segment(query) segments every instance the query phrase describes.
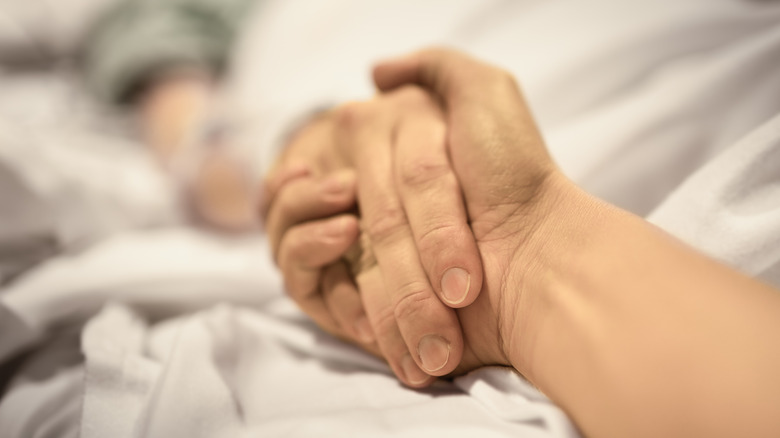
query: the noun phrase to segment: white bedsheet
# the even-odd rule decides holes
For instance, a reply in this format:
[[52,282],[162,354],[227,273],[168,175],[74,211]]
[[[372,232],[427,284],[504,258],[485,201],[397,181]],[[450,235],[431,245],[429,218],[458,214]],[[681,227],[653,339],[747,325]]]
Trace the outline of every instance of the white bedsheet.
[[[502,368],[485,369],[425,391],[413,391],[401,386],[383,362],[321,332],[284,296],[262,238],[239,241],[204,235],[184,228],[165,231],[142,231],[116,236],[69,260],[53,260],[3,293],[0,303],[21,317],[27,331],[3,332],[0,344],[25,333],[36,333],[38,341],[59,332],[64,323],[89,320],[81,335],[80,347],[86,358],[85,364],[67,363],[50,371],[51,379],[40,383],[24,372],[14,381],[11,393],[0,404],[0,428],[14,437],[55,424],[63,428],[62,417],[80,424],[81,437],[180,436],[418,436],[422,433],[445,433],[451,436],[514,436],[567,437],[578,436],[563,413],[517,375]],[[45,400],[84,398],[81,412],[69,404],[53,405]],[[95,312],[102,302],[110,304]]]
[[109,307],[87,325],[82,339],[87,353],[83,432],[85,437],[123,436],[283,436],[300,437],[323,436],[419,436],[429,434],[460,437],[483,436],[521,436],[538,437],[575,436],[563,414],[514,374],[504,369],[486,369],[451,383],[442,382],[427,391],[413,391],[403,388],[382,362],[323,334],[291,308],[287,300],[271,300],[257,311],[223,306],[150,328],[123,307]]

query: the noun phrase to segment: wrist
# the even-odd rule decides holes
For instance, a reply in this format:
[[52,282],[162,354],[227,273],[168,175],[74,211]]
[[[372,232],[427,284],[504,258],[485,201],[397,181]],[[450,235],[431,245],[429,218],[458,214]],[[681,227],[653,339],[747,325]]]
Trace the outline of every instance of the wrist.
[[[502,294],[513,301],[502,307],[499,318],[505,353],[513,367],[566,411],[586,435],[603,435],[607,429],[615,436],[681,436],[715,436],[715,430],[724,436],[733,436],[736,430],[716,427],[733,412],[733,406],[718,395],[727,392],[745,400],[753,400],[777,365],[756,342],[778,332],[777,316],[778,300],[776,292],[697,253],[642,219],[589,195],[563,179],[551,182],[548,203],[536,230],[511,260]],[[742,376],[745,369],[757,370],[751,378],[725,380],[728,389],[710,383],[721,376]],[[772,416],[754,406],[777,406],[772,402],[759,402],[741,414]],[[697,434],[675,421],[680,418],[699,427]],[[734,425],[760,424],[754,421],[730,423]]]
[[572,270],[576,270],[580,259],[591,238],[591,231],[605,222],[605,215],[611,214],[616,209],[583,191],[559,172],[554,172],[546,180],[540,191],[538,204],[534,208],[533,219],[528,218],[528,212],[523,212],[524,220],[534,224],[512,257],[501,294],[505,300],[499,311],[502,330],[503,350],[511,365],[537,386],[544,380],[544,367],[540,366],[543,349],[549,347],[548,333],[554,333],[559,328],[554,326],[561,308],[559,300],[569,298],[560,289],[569,287],[565,282]]

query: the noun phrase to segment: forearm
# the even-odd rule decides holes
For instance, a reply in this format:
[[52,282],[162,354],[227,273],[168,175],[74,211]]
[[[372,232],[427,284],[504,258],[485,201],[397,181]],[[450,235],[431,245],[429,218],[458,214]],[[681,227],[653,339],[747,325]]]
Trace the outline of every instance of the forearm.
[[569,183],[559,182],[562,194],[527,254],[536,255],[521,266],[531,266],[523,278],[519,310],[510,347],[511,364],[569,412],[588,436],[710,436],[776,436],[780,424],[776,413],[780,398],[780,293],[701,255],[643,220],[592,198]]

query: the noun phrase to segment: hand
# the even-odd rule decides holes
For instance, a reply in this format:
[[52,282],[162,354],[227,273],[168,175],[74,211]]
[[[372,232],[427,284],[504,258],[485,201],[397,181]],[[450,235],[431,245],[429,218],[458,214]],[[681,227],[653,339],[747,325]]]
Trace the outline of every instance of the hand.
[[[453,168],[463,189],[469,220],[479,247],[485,269],[485,282],[483,286],[499,326],[510,331],[521,319],[519,313],[524,307],[522,293],[508,293],[512,290],[523,291],[524,273],[534,269],[534,254],[544,242],[539,236],[543,223],[569,183],[554,164],[513,76],[507,72],[458,53],[445,50],[428,50],[397,60],[378,65],[374,71],[375,82],[381,90],[387,91],[409,83],[422,85],[436,94],[444,103],[449,128],[448,141]],[[466,341],[470,346],[471,327],[479,327],[479,318],[474,322],[468,308],[459,313]],[[511,337],[499,337],[502,341],[501,350],[507,354]],[[524,339],[533,339],[531,333]],[[490,336],[483,332],[479,337]]]
[[[319,178],[324,169],[355,166],[362,227],[375,243],[375,253],[389,288],[378,291],[389,299],[366,305],[366,312],[381,351],[401,380],[412,386],[422,386],[432,381],[428,374],[443,375],[453,371],[461,359],[462,343],[459,326],[454,314],[442,301],[452,306],[464,306],[473,302],[482,283],[482,271],[475,244],[466,220],[460,190],[449,166],[444,140],[445,130],[438,106],[424,93],[410,89],[377,98],[370,102],[347,104],[303,130],[294,138],[282,160],[288,163],[298,163],[298,170],[274,172],[266,185],[270,206],[266,222],[270,241],[288,283],[288,292],[318,321],[330,319],[329,325],[346,319],[312,314],[315,310],[338,312],[339,306],[325,306],[321,284],[292,282],[293,267],[301,264],[289,254],[305,254],[315,250],[287,249],[282,237],[297,224],[349,208],[345,199],[332,196],[319,207],[308,195],[306,203],[300,201],[307,189],[292,183],[308,176]],[[308,169],[300,168],[300,157],[306,157],[312,164]],[[321,298],[316,306],[308,304],[313,296]],[[303,246],[305,239],[289,239]],[[364,299],[378,294],[362,294]],[[282,165],[279,169],[295,168]],[[307,193],[324,193],[320,190]]]
[[[464,372],[479,366],[491,364],[509,365],[508,344],[515,323],[519,297],[515,292],[519,273],[530,267],[520,255],[532,251],[537,241],[533,236],[536,223],[543,219],[547,204],[556,197],[553,182],[559,178],[514,82],[499,70],[468,60],[470,70],[459,66],[455,70],[474,75],[480,85],[493,93],[477,93],[474,97],[485,101],[478,102],[444,98],[448,104],[462,105],[478,113],[450,113],[449,151],[464,188],[469,216],[485,266],[484,290],[472,305],[457,310],[465,338],[463,354],[456,372]],[[431,165],[438,151],[445,150],[444,129],[439,105],[419,88],[404,87],[371,102],[351,105],[341,110],[336,143],[344,146],[357,163],[359,205],[361,212],[394,207],[396,195],[383,192],[379,181],[393,180],[401,192],[420,186],[410,184],[437,181],[439,166]],[[413,252],[381,242],[386,234],[365,226],[361,241],[361,255],[349,258],[366,314],[378,336],[378,347],[400,378],[410,386],[422,386],[432,381],[418,364],[391,311],[398,308],[391,292],[403,284],[405,272],[395,267],[397,261],[416,257]],[[357,237],[356,222],[342,222],[337,243],[325,244],[323,239],[293,237],[304,234],[304,227],[322,226],[324,236],[326,223],[311,223],[289,229],[289,245],[282,243],[281,265],[297,265],[289,261],[324,254],[321,264],[332,261]],[[304,211],[325,198],[322,184],[319,189],[304,180],[284,196],[289,211]],[[426,301],[407,303],[405,310],[409,315],[426,311]],[[303,297],[322,296],[321,309],[334,308],[328,301],[328,293],[316,293],[312,286]],[[428,218],[431,228],[447,222],[434,214]],[[437,204],[433,211],[452,211],[452,207]],[[365,146],[385,143],[390,146],[377,150]],[[430,203],[443,202],[433,197],[421,196]],[[285,278],[295,278],[295,270],[290,269]],[[385,256],[379,253],[380,245],[387,245]],[[322,321],[324,327],[333,327],[334,321]],[[392,161],[392,170],[381,164]],[[335,322],[356,320],[342,317]],[[381,151],[391,151],[384,159]],[[392,217],[392,212],[376,216]],[[424,320],[440,324],[441,320]]]
[[508,74],[460,54],[444,50],[429,50],[378,66],[374,72],[377,85],[386,91],[401,84],[416,83],[432,89],[444,102],[448,118],[452,163],[464,191],[468,211],[485,267],[485,284],[479,298],[472,306],[458,310],[467,350],[481,355],[483,347],[494,345],[493,357],[485,349],[483,359],[501,361],[502,356],[571,416],[584,435],[606,437],[777,436],[780,426],[776,412],[780,395],[780,349],[776,348],[780,330],[780,296],[777,290],[704,256],[645,221],[585,193],[561,175],[550,160],[515,83]]
[[373,331],[366,317],[357,291],[346,267],[340,260],[344,252],[354,243],[358,233],[358,220],[355,214],[349,214],[356,204],[355,175],[341,157],[341,151],[335,144],[333,112],[326,112],[316,116],[294,134],[275,165],[268,173],[264,184],[261,210],[274,259],[279,266],[284,278],[286,289],[302,310],[310,316],[321,328],[338,337],[361,345],[371,351],[377,353]]
[[[429,89],[444,101],[449,129],[448,140],[453,166],[463,189],[472,228],[477,239],[488,238],[499,231],[495,227],[517,210],[532,206],[539,197],[548,177],[560,174],[550,157],[516,81],[510,73],[455,52],[444,50],[428,50],[406,58],[378,65],[374,71],[375,82],[381,90],[388,91],[407,84],[419,84]],[[523,229],[533,224],[525,223]]]
[[[430,50],[377,66],[374,75],[377,86],[386,92],[413,84],[423,85],[444,102],[448,129],[447,139],[452,165],[464,194],[468,216],[483,262],[485,276],[481,295],[472,305],[458,310],[465,343],[464,359],[457,371],[462,372],[484,364],[509,364],[510,343],[516,341],[514,327],[522,322],[521,310],[528,308],[523,304],[524,274],[534,268],[534,255],[545,241],[540,235],[543,223],[570,185],[552,161],[514,78],[507,72],[457,53],[443,50]],[[533,334],[529,333],[523,339],[532,339]],[[398,166],[404,167],[404,160],[399,160]],[[426,173],[418,169],[417,174]]]

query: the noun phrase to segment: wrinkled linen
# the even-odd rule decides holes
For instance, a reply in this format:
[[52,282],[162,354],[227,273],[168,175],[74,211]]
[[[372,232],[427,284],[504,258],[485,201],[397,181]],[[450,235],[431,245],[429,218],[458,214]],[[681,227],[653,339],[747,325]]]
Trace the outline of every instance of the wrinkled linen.
[[515,374],[503,369],[486,369],[452,383],[441,383],[426,391],[404,390],[384,363],[324,334],[291,308],[288,300],[271,300],[258,311],[220,307],[150,328],[124,307],[108,307],[87,325],[82,341],[87,353],[82,436],[134,436],[128,431],[143,436],[415,436],[426,433],[459,436],[574,436],[562,412],[549,403]]
[[83,42],[95,19],[122,0],[69,0],[65,2],[58,0],[37,0],[33,2],[27,2],[15,0],[0,0],[0,63],[48,63],[61,60],[79,51]]
[[[697,248],[779,288],[780,124],[779,6],[770,2],[724,1],[654,2],[595,0],[588,2],[386,2],[384,6],[341,0],[324,6],[319,2],[270,2],[259,10],[237,50],[230,85],[224,92],[225,111],[236,124],[235,136],[265,167],[294,121],[313,110],[349,99],[371,96],[368,70],[372,60],[442,41],[504,66],[519,77],[552,153],[566,174],[592,193],[647,218]],[[0,430],[9,436],[361,436],[578,436],[563,413],[513,372],[490,367],[419,392],[401,387],[383,363],[318,331],[284,296],[262,235],[239,240],[206,234],[182,226],[137,230],[139,222],[120,223],[83,250],[46,261],[0,291],[0,350],[2,362],[26,348],[37,347],[16,371],[0,404]],[[160,197],[157,205],[132,203],[140,218],[162,206],[175,210],[174,198]],[[173,214],[144,222],[161,226],[178,220]],[[133,199],[131,191],[118,191],[111,202]],[[103,182],[84,175],[84,187],[100,187]]]
[[182,217],[174,191],[138,140],[127,134],[129,124],[88,99],[71,69],[63,67],[52,71],[21,72],[0,70],[0,117],[0,195],[4,206],[0,219],[0,284],[42,260],[59,252],[76,250],[120,230],[177,223]]
[[[24,332],[38,336],[38,342],[63,331],[63,323],[89,319],[79,338],[85,362],[49,361],[46,380],[38,381],[33,372],[23,371],[13,380],[10,393],[0,402],[0,426],[12,436],[27,436],[31,431],[58,430],[86,437],[161,436],[378,436],[418,436],[422,432],[451,434],[455,436],[578,436],[562,412],[513,372],[501,368],[485,369],[425,391],[412,391],[401,386],[383,362],[318,330],[284,295],[262,238],[229,242],[185,229],[126,233],[68,260],[53,260],[5,291],[0,302],[17,315],[24,315]],[[63,348],[61,342],[48,342],[32,360]],[[81,401],[80,412],[70,404],[52,404],[52,399]],[[155,256],[138,257],[152,247]],[[6,343],[9,333],[3,332],[0,344]],[[99,303],[110,303],[96,313]]]

